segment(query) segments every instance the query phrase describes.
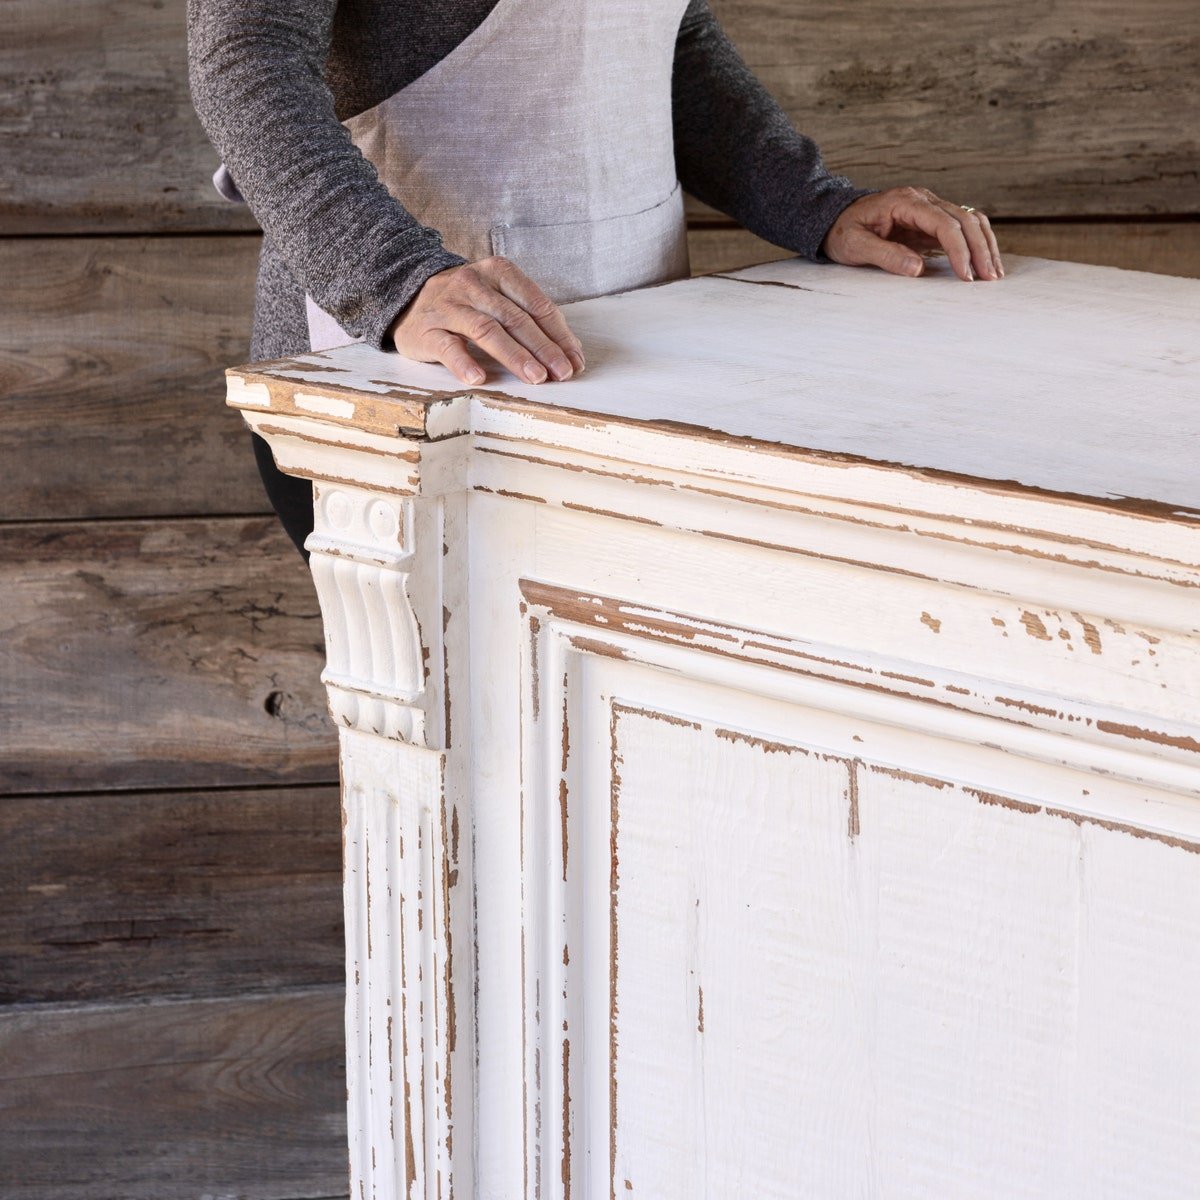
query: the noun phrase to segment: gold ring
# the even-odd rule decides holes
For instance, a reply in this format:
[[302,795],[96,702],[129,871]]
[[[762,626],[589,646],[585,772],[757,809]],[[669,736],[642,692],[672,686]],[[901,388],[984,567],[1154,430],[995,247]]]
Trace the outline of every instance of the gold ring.
[[963,205],[958,206],[964,211],[968,213],[973,213],[976,211],[974,207]]

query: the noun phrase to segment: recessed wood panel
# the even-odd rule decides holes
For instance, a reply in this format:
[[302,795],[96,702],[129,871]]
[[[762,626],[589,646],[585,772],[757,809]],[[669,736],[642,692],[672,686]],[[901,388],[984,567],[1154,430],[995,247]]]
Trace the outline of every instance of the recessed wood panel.
[[0,501],[0,520],[270,512],[242,420],[224,406],[224,368],[248,358],[259,238],[252,237],[30,238],[0,241],[0,275],[7,283],[0,300],[0,452],[5,465],[5,485]]
[[1055,807],[1076,789],[1077,774],[1045,770],[1035,795],[993,791],[986,753],[969,779],[951,779],[936,736],[915,733],[908,761],[886,762],[856,755],[872,724],[849,721],[831,738],[803,707],[750,705],[694,680],[669,683],[605,655],[598,669],[573,664],[567,695],[576,765],[569,775],[571,866],[564,892],[570,968],[548,961],[540,992],[565,998],[541,1014],[569,1047],[541,1103],[570,1109],[568,1155],[582,1193],[678,1198],[749,1191],[764,1197],[873,1194],[885,1179],[897,1195],[993,1195],[996,1179],[1007,1180],[1005,1193],[1050,1200],[1082,1188],[1090,1195],[1166,1197],[1200,1169],[1190,1128],[1200,1102],[1200,1060],[1188,1024],[1200,995],[1200,969],[1187,949],[1200,908],[1194,845],[1184,846]]
[[197,792],[127,793],[11,798],[0,804],[0,1004],[130,998],[170,994],[201,995],[339,982],[343,975],[340,809],[336,786]]
[[0,675],[0,792],[40,793],[100,789],[241,786],[254,783],[336,782],[336,738],[319,678],[324,656],[319,611],[307,569],[273,517],[141,522],[94,522],[15,525],[0,528],[0,639],[5,647],[5,669]]
[[65,1008],[42,1006],[0,1013],[0,1183],[5,1200],[193,1200],[199,1197],[238,1197],[247,1200],[332,1200],[347,1193],[345,1140],[342,988],[330,987],[235,999]]

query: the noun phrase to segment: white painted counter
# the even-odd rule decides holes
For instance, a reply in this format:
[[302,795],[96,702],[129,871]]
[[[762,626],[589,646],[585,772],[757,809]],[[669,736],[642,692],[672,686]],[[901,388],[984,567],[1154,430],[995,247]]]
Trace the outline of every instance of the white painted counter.
[[789,262],[583,302],[566,311],[589,356],[581,379],[533,388],[494,371],[485,389],[461,390],[447,372],[355,346],[230,372],[230,400],[271,444],[280,465],[317,483],[312,565],[325,619],[331,713],[341,726],[345,813],[350,1121],[355,1196],[545,1200],[749,1198],[1177,1198],[1200,1185],[1200,522],[1200,282],[1017,258],[1003,284],[961,285],[942,267],[923,281]]

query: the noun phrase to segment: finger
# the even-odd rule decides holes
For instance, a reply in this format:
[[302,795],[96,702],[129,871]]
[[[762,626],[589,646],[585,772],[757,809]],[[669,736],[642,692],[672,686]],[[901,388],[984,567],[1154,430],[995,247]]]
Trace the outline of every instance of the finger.
[[988,217],[982,213],[978,213],[981,225],[988,240],[991,249],[992,257],[1001,278],[1005,276],[1005,271],[1000,253],[997,239],[993,228]]
[[501,322],[487,312],[462,304],[453,304],[442,315],[443,327],[468,338],[519,378],[535,384],[544,382],[548,376],[547,370],[528,350],[509,334]]
[[471,306],[492,316],[501,323],[511,337],[535,355],[554,377],[561,381],[571,377],[575,369],[566,352],[527,311],[495,289],[484,284],[469,291],[466,299]]
[[999,273],[992,259],[991,247],[983,228],[977,212],[969,212],[963,207],[934,197],[930,201],[944,210],[961,228],[970,251],[972,264],[977,276],[990,280],[999,279]]
[[924,261],[921,255],[897,242],[884,239],[869,230],[859,227],[848,235],[845,246],[846,261],[851,265],[874,265],[890,273],[912,277],[920,276],[924,269]]
[[956,274],[965,281],[973,281],[974,275],[971,260],[971,253],[961,225],[943,208],[923,198],[920,198],[900,205],[893,215],[895,219],[911,224],[934,237],[945,252]]
[[424,341],[424,347],[433,361],[440,361],[462,382],[469,385],[477,385],[485,382],[486,374],[482,367],[469,353],[466,342],[460,337],[445,329],[430,330]]
[[494,265],[492,273],[498,291],[517,304],[536,321],[550,338],[573,359],[578,359],[574,369],[583,371],[584,359],[582,343],[570,328],[560,309],[533,280],[508,260],[490,260]]

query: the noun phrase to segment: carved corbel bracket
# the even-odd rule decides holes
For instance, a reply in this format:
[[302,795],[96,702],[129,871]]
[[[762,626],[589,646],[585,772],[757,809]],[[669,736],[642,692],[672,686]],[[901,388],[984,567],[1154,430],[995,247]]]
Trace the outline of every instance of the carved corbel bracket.
[[338,725],[396,740],[425,744],[425,698],[422,634],[409,594],[409,581],[414,561],[414,498],[383,494],[350,485],[317,483],[314,496],[315,528],[306,545],[311,555],[310,566],[322,610],[327,661],[322,678],[328,689],[330,714]]

